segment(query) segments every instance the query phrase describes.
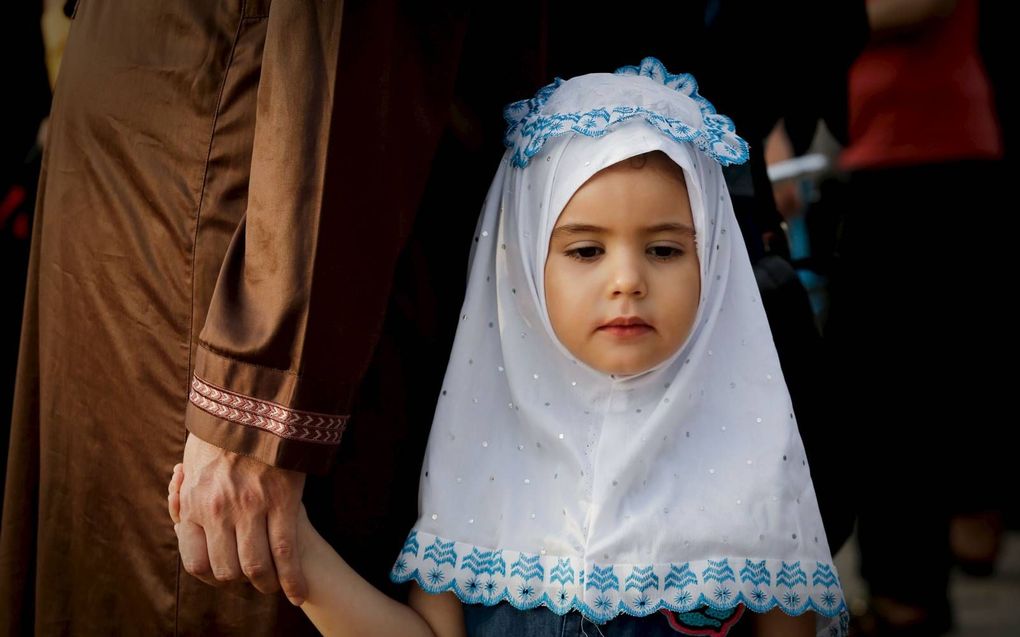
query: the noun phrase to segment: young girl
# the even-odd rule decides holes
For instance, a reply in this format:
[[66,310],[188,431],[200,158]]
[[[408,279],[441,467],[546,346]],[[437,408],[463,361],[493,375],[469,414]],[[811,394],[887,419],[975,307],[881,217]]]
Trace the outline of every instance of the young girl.
[[[325,635],[678,635],[754,634],[787,636],[846,633],[846,606],[825,538],[804,452],[765,315],[719,166],[747,160],[747,146],[704,98],[690,75],[672,75],[650,57],[639,66],[554,82],[531,99],[508,106],[507,152],[497,172],[477,230],[466,297],[420,480],[420,517],[398,556],[390,578],[412,583],[408,608],[367,585],[303,519],[299,546],[310,593],[302,608]],[[169,489],[172,516],[182,475],[178,468]]]

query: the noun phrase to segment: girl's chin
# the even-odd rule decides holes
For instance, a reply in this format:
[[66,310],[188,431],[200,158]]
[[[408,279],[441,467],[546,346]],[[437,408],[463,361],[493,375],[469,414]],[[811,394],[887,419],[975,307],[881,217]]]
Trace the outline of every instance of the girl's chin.
[[652,369],[662,362],[661,360],[650,360],[646,358],[640,359],[633,359],[606,361],[601,361],[597,364],[587,363],[593,368],[603,373],[617,377],[639,375]]

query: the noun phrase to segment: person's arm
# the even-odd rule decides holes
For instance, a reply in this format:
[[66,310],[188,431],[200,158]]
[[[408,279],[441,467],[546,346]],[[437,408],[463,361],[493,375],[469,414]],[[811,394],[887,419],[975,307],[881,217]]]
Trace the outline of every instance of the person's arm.
[[324,383],[308,334],[328,312],[311,312],[311,301],[321,288],[338,282],[327,273],[343,261],[328,263],[328,238],[324,194],[338,71],[343,1],[331,0],[315,3],[284,0],[270,3],[245,3],[244,20],[265,30],[256,104],[246,210],[224,257],[208,308],[196,308],[195,320],[203,325],[195,352],[185,422],[188,433],[183,460],[188,473],[181,492],[182,521],[178,526],[179,548],[185,571],[211,585],[246,578],[263,594],[283,590],[292,603],[301,604],[307,591],[297,557],[297,517],[306,471],[325,469],[335,451],[347,419],[345,414],[351,388],[344,383],[360,360],[334,358],[337,384]]
[[934,20],[947,18],[955,10],[956,0],[872,0],[867,3],[868,18],[873,39],[880,40],[915,33],[923,29]]
[[306,472],[328,472],[347,420],[353,396],[372,354],[387,306],[393,272],[413,220],[448,111],[459,54],[463,16],[453,9],[441,11],[393,0],[359,3],[336,1],[278,0],[244,3],[245,21],[264,21],[265,38],[259,74],[246,212],[225,254],[208,308],[196,308],[195,321],[201,324],[184,424],[190,433],[184,453],[188,474],[182,492],[181,556],[187,571],[212,585],[245,577],[266,594],[282,588],[292,602],[300,605],[306,592],[303,576],[297,560],[296,515]]
[[[325,637],[359,637],[363,635],[400,635],[406,637],[464,637],[465,631],[461,604],[453,593],[428,594],[412,583],[410,606],[399,603],[372,586],[350,567],[313,527],[302,505],[298,514],[297,533],[299,550],[298,557],[308,585],[306,598],[300,607]],[[168,509],[176,531],[180,533],[180,489],[185,477],[184,464],[177,464],[168,488]]]
[[426,593],[413,583],[408,606],[395,601],[372,586],[353,570],[315,530],[303,510],[299,524],[299,541],[303,549],[301,561],[308,583],[308,596],[301,608],[322,634],[328,637],[356,637],[364,635],[398,635],[410,637],[464,637],[465,631],[461,603],[453,593],[432,594]]
[[[772,189],[777,209],[786,221],[790,221],[802,211],[803,203],[800,193],[800,181],[796,179],[787,179],[779,182],[772,181]],[[767,166],[793,159],[795,155],[792,144],[785,128],[784,122],[781,118],[765,141],[765,161]]]

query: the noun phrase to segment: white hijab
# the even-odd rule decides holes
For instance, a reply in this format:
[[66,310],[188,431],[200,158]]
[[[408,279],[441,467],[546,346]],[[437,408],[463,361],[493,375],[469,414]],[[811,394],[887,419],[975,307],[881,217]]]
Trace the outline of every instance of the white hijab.
[[[662,608],[685,612],[704,605],[727,609],[739,604],[761,613],[778,605],[789,614],[817,611],[819,635],[845,632],[846,606],[826,540],[804,450],[759,294],[719,165],[746,160],[747,146],[733,133],[732,123],[698,95],[691,75],[670,75],[656,59],[612,74],[592,74],[554,83],[530,100],[507,107],[509,147],[489,191],[476,234],[466,300],[430,436],[420,484],[420,515],[390,575],[395,582],[414,580],[427,592],[453,591],[466,603],[494,604],[504,600],[521,609],[544,605],[561,614],[575,609],[599,624],[621,613],[643,616]],[[703,293],[692,333],[674,357],[637,376],[615,378],[576,361],[554,334],[546,308],[543,274],[550,236],[558,216],[575,191],[598,171],[633,156],[655,150],[664,152],[684,170],[698,241]]]

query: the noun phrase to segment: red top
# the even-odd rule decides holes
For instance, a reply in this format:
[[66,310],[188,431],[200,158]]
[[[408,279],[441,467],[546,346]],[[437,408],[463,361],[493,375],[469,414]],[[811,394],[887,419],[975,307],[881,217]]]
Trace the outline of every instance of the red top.
[[887,42],[869,44],[852,67],[849,80],[850,143],[841,156],[841,166],[847,170],[930,163],[962,159],[1001,158],[1003,151],[1000,132],[994,109],[991,88],[977,49],[978,0],[960,0],[950,17],[911,37]]

